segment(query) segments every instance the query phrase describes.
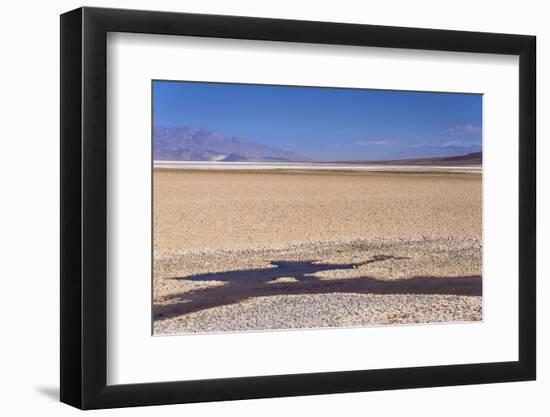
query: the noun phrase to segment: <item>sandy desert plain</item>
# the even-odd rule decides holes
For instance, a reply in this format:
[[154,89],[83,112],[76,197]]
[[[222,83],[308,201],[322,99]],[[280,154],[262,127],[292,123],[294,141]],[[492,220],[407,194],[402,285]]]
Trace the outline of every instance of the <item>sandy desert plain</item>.
[[425,323],[479,321],[482,317],[482,176],[480,167],[337,166],[308,164],[237,164],[157,163],[154,169],[154,237],[153,334],[169,334]]

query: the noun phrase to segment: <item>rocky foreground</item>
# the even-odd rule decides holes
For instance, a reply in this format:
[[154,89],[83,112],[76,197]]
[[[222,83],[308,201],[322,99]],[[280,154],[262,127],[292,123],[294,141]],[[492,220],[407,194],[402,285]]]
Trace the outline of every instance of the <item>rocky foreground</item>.
[[439,238],[414,237],[410,238],[365,239],[307,243],[271,249],[216,250],[204,251],[155,251],[155,270],[153,313],[155,334],[164,334],[360,326],[419,323],[476,321],[482,319],[482,247],[479,239],[459,237]]

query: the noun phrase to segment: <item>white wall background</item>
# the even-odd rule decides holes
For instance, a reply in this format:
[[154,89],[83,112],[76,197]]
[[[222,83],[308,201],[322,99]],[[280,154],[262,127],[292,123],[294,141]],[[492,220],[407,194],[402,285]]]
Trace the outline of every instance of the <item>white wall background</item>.
[[[57,402],[59,367],[58,355],[59,193],[59,14],[82,5],[79,1],[62,0],[55,2],[10,2],[3,5],[1,27],[1,149],[0,177],[2,193],[0,208],[1,289],[0,308],[2,339],[0,346],[0,409],[4,415],[24,415],[38,412],[50,415],[74,415],[78,411]],[[89,1],[85,5],[96,6],[334,21],[388,25],[533,34],[538,36],[538,77],[539,199],[539,303],[539,378],[536,382],[320,396],[100,411],[94,415],[178,415],[186,413],[198,416],[229,415],[249,416],[262,415],[361,415],[370,414],[426,416],[503,415],[548,415],[550,408],[547,396],[550,391],[549,326],[550,303],[545,301],[550,295],[550,263],[544,258],[550,250],[550,222],[540,214],[550,210],[550,193],[542,188],[550,181],[550,165],[542,163],[550,159],[550,147],[542,140],[548,133],[548,122],[543,118],[550,95],[550,84],[543,73],[550,73],[550,34],[544,2],[532,0],[514,1],[484,1],[466,0],[447,2],[423,0],[409,1],[312,1],[283,0],[264,2],[249,0],[191,0],[185,1],[155,0]]]

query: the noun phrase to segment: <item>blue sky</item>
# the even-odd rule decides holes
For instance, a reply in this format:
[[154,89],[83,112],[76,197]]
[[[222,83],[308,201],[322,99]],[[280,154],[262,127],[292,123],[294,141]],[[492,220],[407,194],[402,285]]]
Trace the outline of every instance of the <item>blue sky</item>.
[[293,152],[318,161],[344,160],[367,160],[430,156],[438,154],[458,154],[476,151],[481,147],[482,95],[377,90],[248,85],[236,84],[153,81],[153,123],[158,126],[198,127],[225,135],[242,137],[264,145]]

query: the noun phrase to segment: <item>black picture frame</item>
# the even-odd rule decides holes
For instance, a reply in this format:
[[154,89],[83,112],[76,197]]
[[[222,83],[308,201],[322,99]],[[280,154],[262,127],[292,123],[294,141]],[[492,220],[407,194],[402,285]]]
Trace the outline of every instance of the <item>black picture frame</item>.
[[[84,7],[61,15],[61,171],[61,401],[82,409],[89,409],[322,394],[532,380],[536,375],[536,130],[536,38],[532,36],[395,27],[178,13],[95,8]],[[247,377],[107,386],[107,284],[107,180],[106,41],[108,32],[122,32],[328,44],[517,55],[519,59],[519,319],[519,361],[369,370]]]

